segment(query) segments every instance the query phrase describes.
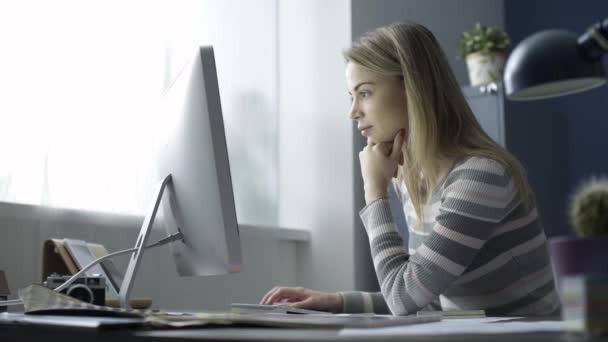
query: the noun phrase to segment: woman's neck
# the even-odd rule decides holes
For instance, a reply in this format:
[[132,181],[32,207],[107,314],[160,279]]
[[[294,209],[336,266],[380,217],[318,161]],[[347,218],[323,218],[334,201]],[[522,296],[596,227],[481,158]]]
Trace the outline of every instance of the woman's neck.
[[[439,159],[438,157],[436,164],[437,169],[436,178],[437,182],[441,182],[442,179],[449,173],[453,166],[457,158],[441,157]],[[420,172],[420,181],[423,181],[425,177],[424,172]]]
[[454,158],[440,158],[438,161],[438,168],[437,179],[438,181],[444,178],[448,173],[450,171],[455,160]]

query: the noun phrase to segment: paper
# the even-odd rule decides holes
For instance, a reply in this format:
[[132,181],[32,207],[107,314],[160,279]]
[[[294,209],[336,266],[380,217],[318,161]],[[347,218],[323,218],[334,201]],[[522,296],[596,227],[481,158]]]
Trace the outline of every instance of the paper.
[[71,316],[71,317],[51,315],[27,315],[16,313],[0,313],[0,320],[6,320],[15,323],[44,325],[74,327],[91,329],[116,328],[129,328],[142,326],[144,322],[142,318],[128,318],[124,317],[120,318],[104,317]]
[[98,312],[100,316],[108,316],[112,314],[116,316],[141,316],[150,312],[142,310],[117,308],[113,308],[105,306],[100,306],[84,302],[69,296],[54,291],[43,286],[34,284],[19,290],[18,294],[23,303],[25,313],[59,313],[65,310],[65,314],[82,312],[86,311],[93,312]]
[[198,313],[194,314],[181,316],[154,314],[146,317],[146,323],[155,327],[193,327],[214,324],[227,325],[232,324],[241,325],[271,327],[298,328],[328,328],[332,329],[351,328],[374,328],[390,326],[400,326],[422,324],[439,321],[441,318],[437,316],[426,317],[378,315],[372,316],[367,315],[363,316],[356,316],[350,315],[346,316],[334,315],[302,315],[271,313],[253,314],[223,313]]
[[378,336],[407,336],[469,334],[492,334],[546,332],[565,332],[565,327],[564,322],[548,320],[544,321],[532,320],[522,317],[505,317],[495,318],[481,318],[451,319],[429,324],[388,327],[371,330],[363,329],[344,329],[339,332],[339,336],[368,336],[373,337]]

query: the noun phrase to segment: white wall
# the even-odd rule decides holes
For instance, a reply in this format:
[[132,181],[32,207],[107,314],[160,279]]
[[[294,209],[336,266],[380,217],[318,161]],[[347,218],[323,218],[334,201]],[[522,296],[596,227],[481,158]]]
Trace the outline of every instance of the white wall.
[[297,0],[279,2],[278,44],[279,48],[279,184],[279,225],[311,230],[311,247],[300,251],[299,257],[306,267],[298,274],[298,284],[327,291],[354,289],[353,230],[352,144],[351,121],[348,117],[348,98],[344,75],[344,64],[341,51],[350,44],[350,1]]

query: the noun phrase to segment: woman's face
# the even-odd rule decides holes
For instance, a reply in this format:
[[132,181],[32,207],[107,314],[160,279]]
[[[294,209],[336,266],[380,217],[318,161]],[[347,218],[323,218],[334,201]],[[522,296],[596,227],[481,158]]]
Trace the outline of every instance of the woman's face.
[[346,66],[346,79],[348,90],[351,100],[350,118],[357,121],[357,126],[362,135],[368,138],[368,143],[392,142],[400,129],[405,129],[407,140],[407,128],[408,124],[407,113],[407,106],[404,88],[402,80],[395,76],[388,76],[375,73],[353,62],[348,62]]

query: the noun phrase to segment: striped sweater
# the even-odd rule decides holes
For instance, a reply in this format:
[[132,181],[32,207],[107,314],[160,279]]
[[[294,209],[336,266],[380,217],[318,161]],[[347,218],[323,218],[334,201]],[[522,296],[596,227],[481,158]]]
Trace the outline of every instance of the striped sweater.
[[508,171],[496,161],[479,157],[467,157],[455,163],[433,192],[431,200],[424,208],[423,222],[418,221],[405,187],[394,184],[403,206],[409,233],[409,247],[407,252],[393,220],[388,199],[375,200],[360,211],[360,215],[368,235],[375,269],[381,289],[379,293],[357,292],[340,292],[344,303],[343,312],[370,312],[399,315],[411,314],[421,310],[463,310],[484,309],[490,316],[523,316],[556,314],[560,307],[554,284],[554,279],[546,247],[546,239],[533,198],[527,208],[521,203],[517,190]]

